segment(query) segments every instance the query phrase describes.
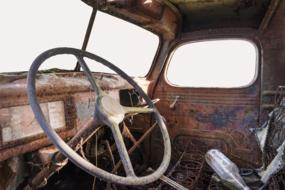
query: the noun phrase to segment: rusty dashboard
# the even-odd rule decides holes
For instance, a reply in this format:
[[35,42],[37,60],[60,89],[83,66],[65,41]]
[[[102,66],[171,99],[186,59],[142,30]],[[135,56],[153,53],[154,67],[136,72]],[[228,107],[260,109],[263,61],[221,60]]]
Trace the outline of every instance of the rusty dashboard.
[[[87,120],[93,115],[94,109],[94,102],[95,96],[88,82],[81,73],[72,73],[66,72],[64,73],[48,73],[38,75],[37,82],[37,94],[44,114],[51,127],[57,131],[61,137],[67,140],[74,135]],[[0,96],[1,100],[0,105],[0,161],[5,160],[11,157],[33,151],[50,144],[50,142],[46,137],[35,119],[28,102],[26,90],[26,74],[16,75],[10,74],[1,76],[0,91]],[[104,91],[114,98],[119,99],[120,90],[127,89],[131,89],[131,86],[124,80],[117,75],[109,74],[93,74]]]

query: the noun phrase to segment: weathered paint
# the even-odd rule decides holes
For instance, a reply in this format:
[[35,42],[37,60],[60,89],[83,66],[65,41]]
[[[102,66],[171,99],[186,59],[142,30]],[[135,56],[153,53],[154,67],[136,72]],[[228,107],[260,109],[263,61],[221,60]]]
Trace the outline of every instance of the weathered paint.
[[[227,145],[228,156],[241,166],[260,166],[261,162],[261,153],[253,135],[248,129],[259,126],[259,108],[261,88],[260,83],[260,74],[254,83],[248,87],[227,89],[219,88],[192,88],[178,87],[170,85],[166,82],[164,75],[161,75],[160,80],[155,90],[154,98],[160,98],[161,101],[157,103],[158,108],[162,114],[167,119],[170,136],[175,139],[182,135],[187,135],[190,140],[197,133],[200,135],[197,141],[205,143],[215,141],[214,145],[224,147]],[[250,29],[217,29],[215,30],[194,32],[185,34],[169,48],[171,50],[181,43],[189,41],[203,40],[217,38],[244,38],[255,42],[259,48],[260,46],[255,37],[257,31]],[[174,109],[168,108],[174,101],[176,96],[179,96]],[[259,62],[259,73],[261,72],[260,67],[261,62]]]
[[[65,111],[64,115],[66,128],[61,128],[57,130],[63,139],[67,139],[75,135],[79,128],[81,126],[94,114],[94,106],[92,100],[94,100],[94,95],[91,91],[89,82],[85,79],[81,73],[63,73],[57,74],[43,74],[38,76],[37,85],[39,99],[41,103],[52,102],[63,102]],[[23,136],[19,139],[11,141],[11,140],[4,142],[2,137],[3,129],[9,127],[9,122],[5,122],[0,124],[0,161],[5,160],[11,157],[28,152],[33,151],[39,148],[50,144],[50,142],[43,133],[35,134],[31,136]],[[0,110],[8,110],[12,107],[18,107],[25,108],[29,106],[26,93],[26,79],[22,78],[11,81],[14,76],[5,75],[0,86]],[[127,82],[118,76],[106,74],[105,75],[99,74],[94,74],[94,77],[98,79],[98,82],[102,88],[106,93],[115,98],[118,99],[119,93],[119,89],[127,89],[131,88]],[[7,118],[5,114],[0,117],[3,119]],[[83,108],[87,108],[84,113],[82,110]],[[22,131],[23,134],[27,132]]]

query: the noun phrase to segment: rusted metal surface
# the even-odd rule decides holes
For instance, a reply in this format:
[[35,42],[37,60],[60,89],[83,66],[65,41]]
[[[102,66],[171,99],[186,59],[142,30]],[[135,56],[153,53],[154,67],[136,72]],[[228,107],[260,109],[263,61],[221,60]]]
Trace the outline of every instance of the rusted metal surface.
[[[285,2],[281,0],[279,6],[274,15],[271,10],[268,10],[272,21],[266,22],[266,26],[260,25],[264,30],[262,34],[257,31],[249,29],[216,29],[188,34],[188,40],[196,40],[216,38],[231,38],[240,37],[253,40],[262,51],[263,59],[259,60],[260,66],[259,75],[261,76],[253,86],[246,89],[237,90],[185,89],[176,89],[172,87],[166,87],[167,84],[161,81],[155,91],[154,97],[159,97],[161,100],[158,106],[163,114],[168,120],[170,135],[175,139],[173,143],[178,143],[183,136],[186,139],[173,148],[175,149],[181,147],[186,144],[188,138],[195,140],[191,148],[202,150],[212,147],[217,147],[231,157],[239,166],[246,167],[257,167],[261,166],[261,154],[253,135],[247,130],[252,127],[259,127],[266,117],[268,112],[274,107],[275,88],[280,85],[284,85],[284,78],[282,73],[284,70],[284,32],[285,20],[283,16],[285,8]],[[277,189],[285,183],[282,179],[283,173],[282,174],[274,178],[270,184],[270,189]],[[175,104],[173,112],[169,107],[175,100],[178,95],[179,97]],[[209,189],[220,189],[222,188],[211,183]],[[160,146],[154,145],[153,150],[158,150]],[[153,144],[160,143],[155,138]],[[259,111],[259,105],[261,101],[261,109]],[[174,115],[178,116],[175,119]],[[183,38],[178,40],[184,40]]]
[[[203,142],[212,144],[211,148],[217,146],[225,151],[229,151],[227,155],[233,158],[233,161],[244,166],[259,166],[261,163],[261,153],[253,135],[248,129],[259,126],[259,106],[261,89],[260,82],[261,81],[260,74],[257,79],[251,86],[244,88],[229,89],[203,88],[180,88],[167,84],[162,74],[160,80],[155,90],[154,98],[160,98],[161,101],[157,103],[158,108],[167,120],[169,133],[173,140],[179,137],[187,134],[188,138],[192,138],[197,134],[199,134],[198,142]],[[172,44],[171,51],[177,44],[192,41],[220,38],[244,38],[255,42],[259,48],[260,46],[256,36],[257,32],[251,29],[217,29],[190,33],[184,35],[178,40]],[[160,148],[156,144],[153,148],[153,152]],[[258,74],[261,73],[259,64],[259,69]],[[160,158],[151,157],[155,160]]]
[[[82,73],[75,73],[69,72],[71,73],[52,73],[40,74],[37,79],[37,93],[39,97],[43,96],[54,95],[69,94],[81,92],[86,92],[90,91],[90,85],[88,81],[87,81]],[[10,98],[19,98],[26,97],[26,74],[23,74],[23,78],[16,80],[11,81],[10,78],[13,78],[14,75],[1,75],[1,80],[10,81],[1,84],[0,89],[0,99],[1,97],[0,107],[4,107],[11,104],[5,103],[7,99],[8,102]],[[132,88],[129,84],[119,76],[113,74],[109,74],[95,73],[93,77],[97,79],[99,85],[101,86],[103,90],[116,90],[127,88]]]
[[[124,20],[130,21],[141,26],[146,29],[154,32],[166,39],[174,39],[176,35],[178,29],[180,25],[181,20],[179,20],[181,17],[175,7],[168,4],[163,1],[159,0],[150,0],[152,1],[144,0],[133,1],[125,0],[99,0],[98,4],[100,10],[119,17],[124,18]],[[96,0],[84,0],[82,1],[93,7],[96,6]]]
[[[218,28],[247,27],[258,28],[262,21],[271,0],[262,0],[258,1],[254,0],[238,0],[228,1],[224,0],[208,1],[200,1],[160,0],[140,0],[136,1],[124,0],[99,0],[98,2],[100,9],[109,13],[140,25],[145,28],[155,32],[167,39],[173,39],[179,31],[188,32],[196,30]],[[87,4],[94,7],[96,4],[96,0],[82,0]],[[161,16],[165,14],[169,15],[171,16]]]
[[[10,147],[4,148],[1,150],[0,151],[0,160],[2,161],[15,156],[23,154],[29,152],[34,151],[40,148],[51,144],[51,142],[43,135],[39,136],[38,136],[33,139],[30,139],[19,141]],[[75,135],[76,134],[76,130],[74,128],[73,130],[63,131],[64,132],[59,132],[59,134],[63,139],[67,139]]]
[[221,28],[244,27],[249,27],[258,28],[261,21],[264,15],[270,1],[268,0],[234,0],[230,1],[226,0],[218,0],[196,1],[188,0],[190,1],[173,0],[169,0],[176,6],[177,6],[183,17],[183,21],[182,28],[183,32],[189,32],[195,30],[207,29],[214,28]]
[[[175,91],[167,90],[159,93],[156,97],[160,97],[161,101],[157,104],[159,108],[168,121],[168,128],[171,136],[174,140],[179,135],[189,135],[188,138],[192,138],[195,133],[194,131],[200,131],[200,142],[210,142],[214,139],[220,139],[220,142],[215,143],[216,147],[220,144],[221,147],[226,141],[228,144],[228,149],[232,152],[228,154],[241,160],[238,162],[245,165],[250,163],[256,166],[260,165],[260,153],[254,137],[249,131],[249,127],[258,127],[259,106],[258,103],[259,97],[257,92],[255,99],[254,96],[250,97],[242,96],[240,93],[236,94],[214,93],[209,90],[204,94],[198,93],[196,94],[188,91],[188,95],[184,92]],[[183,97],[178,100],[174,111],[168,107],[174,101],[170,93]],[[213,95],[209,95],[210,92]]]
[[[268,111],[274,107],[275,88],[280,85],[284,85],[285,35],[284,29],[285,23],[284,13],[285,7],[285,1],[273,0],[266,14],[266,10],[269,4],[269,0],[256,1],[252,0],[246,1],[242,0],[226,1],[222,0],[214,1],[190,1],[170,0],[179,10],[168,5],[159,0],[153,1],[109,0],[101,1],[101,9],[106,12],[123,18],[157,33],[164,38],[163,50],[160,50],[156,65],[149,77],[151,81],[150,92],[154,92],[154,97],[162,99],[158,104],[159,109],[168,122],[168,127],[174,147],[173,158],[177,159],[191,138],[191,143],[177,171],[173,172],[171,178],[184,184],[189,188],[200,187],[211,189],[222,189],[209,179],[212,173],[205,172],[205,165],[203,161],[204,154],[211,148],[217,148],[221,150],[240,166],[245,167],[259,167],[261,162],[259,147],[249,129],[257,127],[267,115]],[[174,44],[180,41],[186,41],[226,37],[232,38],[239,37],[249,39],[258,44],[263,60],[260,59],[259,76],[257,80],[251,87],[240,89],[178,89],[166,84],[161,73],[166,58]],[[64,101],[67,113],[67,130],[60,130],[61,138],[68,139],[75,135],[79,128],[92,113],[94,96],[90,92],[90,86],[80,73],[67,73],[63,74],[43,74],[39,76],[38,91],[41,102]],[[6,108],[14,106],[27,105],[25,74],[5,76],[0,74],[0,108]],[[17,155],[36,150],[51,143],[42,135],[38,135],[4,145],[1,138],[0,147],[0,161],[4,160]],[[94,74],[103,89],[110,92],[114,97],[118,98],[117,91],[121,89],[127,89],[132,88],[118,76]],[[151,162],[155,162],[160,159],[158,155],[163,149],[157,132],[150,143],[152,153]],[[270,184],[270,189],[278,189],[284,182],[284,171],[282,174],[273,178]],[[177,36],[181,22],[181,12],[184,20],[182,27],[182,32],[191,31],[188,35],[183,34],[173,42],[170,42]],[[208,29],[207,31],[197,32],[192,32],[192,30]],[[96,1],[90,0],[84,0],[91,5]],[[239,27],[228,29],[216,29],[223,27]],[[272,158],[275,152],[271,152],[267,157]],[[240,29],[240,27],[251,27],[251,29]],[[161,80],[156,84],[156,79],[160,76]],[[256,29],[260,28],[261,33]]]
[[[55,73],[51,74],[43,74],[38,76],[37,87],[40,101],[43,102],[64,101],[65,113],[66,129],[61,129],[57,130],[63,139],[67,139],[73,136],[79,128],[81,126],[94,114],[94,94],[90,91],[90,86],[88,82],[81,73]],[[14,106],[24,106],[28,105],[26,94],[26,84],[25,74],[21,77],[14,78],[14,75],[2,75],[0,89],[0,108],[5,109]],[[39,149],[39,148],[50,144],[50,142],[43,133],[3,144],[2,139],[2,128],[6,125],[0,125],[1,130],[0,131],[1,138],[0,139],[0,161],[5,160],[11,157],[21,154]],[[102,88],[108,94],[116,99],[119,99],[119,95],[118,91],[121,89],[129,89],[131,88],[127,82],[116,75],[102,74],[94,74]],[[4,114],[3,117],[7,117]]]

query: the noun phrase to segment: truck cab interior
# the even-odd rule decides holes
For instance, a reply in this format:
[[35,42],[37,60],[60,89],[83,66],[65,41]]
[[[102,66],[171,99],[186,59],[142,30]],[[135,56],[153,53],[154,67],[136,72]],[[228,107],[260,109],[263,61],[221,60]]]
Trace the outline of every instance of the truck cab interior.
[[[3,54],[0,72],[0,190],[30,190],[34,189],[49,190],[81,189],[100,190],[179,190],[258,189],[281,190],[285,188],[285,117],[285,80],[284,76],[285,64],[285,1],[281,0],[127,0],[76,0],[77,4],[86,7],[86,11],[71,10],[67,1],[59,10],[60,1],[49,1],[54,10],[32,8],[34,4],[29,5],[34,19],[39,19],[34,24],[28,25],[11,17],[14,13],[6,7],[21,6],[9,1],[3,4],[1,13],[6,9],[10,16],[1,16],[0,22],[9,24],[3,30],[1,40],[17,41],[16,33],[9,31],[14,26],[21,26],[17,33],[24,33],[26,28],[36,31],[32,39],[26,37],[27,43],[13,46],[0,46]],[[52,28],[50,34],[66,30],[57,40],[38,31],[46,31],[45,26]],[[44,50],[40,45],[44,39],[54,45]],[[50,27],[52,23],[56,23],[62,16],[66,20],[59,25]],[[72,44],[68,41],[74,38],[79,40],[80,44]],[[23,64],[10,61],[15,58],[23,59]],[[69,19],[68,10],[75,14],[75,19]],[[79,19],[80,15],[87,15],[84,23]],[[33,56],[27,53],[33,48],[37,54]],[[70,29],[66,26],[76,23],[75,30]],[[22,18],[32,19],[22,14]],[[69,58],[64,60],[59,57]]]

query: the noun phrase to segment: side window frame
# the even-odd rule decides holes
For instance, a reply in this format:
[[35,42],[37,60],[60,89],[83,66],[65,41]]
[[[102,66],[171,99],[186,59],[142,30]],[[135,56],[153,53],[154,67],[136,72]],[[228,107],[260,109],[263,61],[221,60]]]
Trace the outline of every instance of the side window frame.
[[[233,36],[229,35],[229,36],[225,35],[225,37],[221,37],[213,35],[212,37],[211,35],[208,37],[203,37],[196,39],[191,39],[187,37],[186,38],[179,41],[174,42],[171,48],[170,48],[168,56],[166,60],[164,69],[163,70],[163,79],[167,85],[178,88],[193,89],[243,89],[247,88],[251,86],[257,82],[261,72],[262,67],[261,66],[262,59],[261,58],[262,54],[260,53],[262,52],[260,44],[258,40],[254,38],[237,35]],[[253,78],[249,84],[237,87],[202,87],[204,86],[199,87],[182,85],[178,85],[171,83],[168,79],[167,74],[172,58],[174,54],[178,48],[184,45],[198,42],[211,41],[217,41],[220,40],[242,40],[246,41],[250,43],[255,47],[256,51],[256,52],[255,73]]]

